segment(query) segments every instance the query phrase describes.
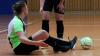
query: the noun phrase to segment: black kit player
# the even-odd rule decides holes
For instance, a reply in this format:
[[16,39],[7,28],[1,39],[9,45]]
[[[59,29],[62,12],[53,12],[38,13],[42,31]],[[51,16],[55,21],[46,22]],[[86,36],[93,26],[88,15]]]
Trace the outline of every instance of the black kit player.
[[42,18],[42,29],[47,31],[49,34],[49,25],[50,15],[50,11],[51,13],[53,9],[54,10],[56,21],[57,31],[56,29],[57,33],[57,37],[59,38],[63,38],[64,30],[63,20],[64,12],[64,8],[65,0],[40,0],[40,12],[42,16],[43,20]]
[[[56,27],[57,25],[56,29],[57,27],[56,33],[57,31],[57,38],[63,39],[64,29],[63,19],[64,13],[65,4],[65,0],[40,0],[40,12],[42,16],[42,29],[45,30],[49,33],[49,26],[50,16],[50,12],[52,12],[54,10],[56,21]],[[56,51],[55,47],[54,50],[55,51]]]

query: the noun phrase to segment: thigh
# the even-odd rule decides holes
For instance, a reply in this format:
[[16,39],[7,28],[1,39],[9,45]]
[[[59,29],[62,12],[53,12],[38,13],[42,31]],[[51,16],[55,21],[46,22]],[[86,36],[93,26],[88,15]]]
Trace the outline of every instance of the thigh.
[[45,0],[43,8],[44,11],[50,11],[51,12],[53,8],[53,0]]
[[[60,11],[58,6],[60,2],[60,0],[53,0],[54,4],[54,12],[60,14],[64,14],[64,10],[61,11],[61,9]],[[64,5],[65,7],[65,2],[63,3]]]
[[[20,43],[20,45],[14,49],[15,54],[30,54],[31,52],[39,49],[39,47],[34,45],[29,45],[22,43]],[[32,37],[28,38],[31,40],[32,40]]]
[[32,39],[36,41],[43,40],[43,41],[47,39],[49,35],[48,32],[47,32],[44,30],[40,30],[38,31],[32,35]]

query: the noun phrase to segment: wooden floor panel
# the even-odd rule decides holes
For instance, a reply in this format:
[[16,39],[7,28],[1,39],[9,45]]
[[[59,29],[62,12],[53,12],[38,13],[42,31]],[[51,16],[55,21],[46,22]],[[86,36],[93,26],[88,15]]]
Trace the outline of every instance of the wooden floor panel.
[[[36,51],[32,52],[32,54],[27,56],[100,56],[100,52],[99,54],[100,50],[100,18],[99,20],[100,16],[65,16],[64,19],[64,27],[65,25],[64,29],[65,27],[64,34],[64,40],[68,40],[67,36],[68,37],[69,36],[71,40],[73,37],[73,36],[77,36],[78,37],[78,41],[75,49],[74,50],[70,50],[70,51],[64,53],[60,53],[54,54],[52,49],[53,48],[49,47],[45,49],[43,49]],[[3,33],[1,34],[0,35],[0,55],[9,56],[18,56],[14,54],[13,53],[12,49],[11,49],[6,36],[7,36],[7,33]],[[34,23],[32,24],[27,26],[27,31],[28,33],[27,32],[28,36],[29,36],[33,34],[37,31],[41,29],[41,17],[39,17],[31,15],[29,21],[30,22]],[[91,50],[82,50],[82,49],[79,42],[80,38],[84,36],[91,36],[91,37],[93,40],[94,41],[93,46]],[[50,35],[54,37],[56,37],[56,25],[54,17],[51,17],[50,22]]]

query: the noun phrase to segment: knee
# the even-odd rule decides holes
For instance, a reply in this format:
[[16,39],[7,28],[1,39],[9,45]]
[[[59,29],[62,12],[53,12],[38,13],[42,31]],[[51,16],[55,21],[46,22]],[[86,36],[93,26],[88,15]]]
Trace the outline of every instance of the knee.
[[41,30],[42,35],[46,38],[50,37],[49,36],[48,32],[44,30]]
[[59,16],[54,17],[56,18],[56,21],[62,21],[63,19],[63,17]]
[[63,19],[63,15],[61,14],[55,14],[56,21],[62,21]]
[[43,20],[49,20],[50,17],[49,12],[45,11],[42,11],[42,14]]
[[43,20],[49,20],[49,16],[47,15],[43,15]]

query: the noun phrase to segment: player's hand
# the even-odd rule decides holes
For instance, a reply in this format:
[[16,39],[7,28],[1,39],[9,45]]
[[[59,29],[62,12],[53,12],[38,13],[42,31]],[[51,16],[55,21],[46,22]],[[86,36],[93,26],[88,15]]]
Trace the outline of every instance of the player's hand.
[[58,5],[59,11],[64,12],[64,4],[63,3],[59,3]]
[[41,41],[37,41],[36,44],[38,46],[44,47],[48,47],[48,44],[45,43]]
[[42,16],[43,13],[43,8],[40,8],[40,12]]

